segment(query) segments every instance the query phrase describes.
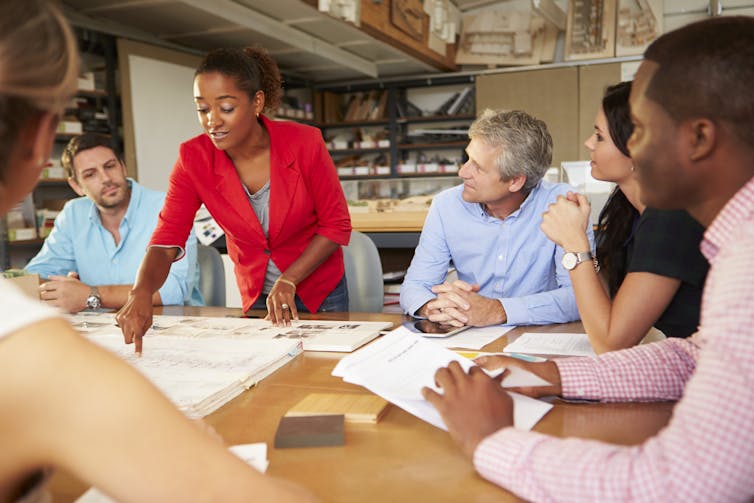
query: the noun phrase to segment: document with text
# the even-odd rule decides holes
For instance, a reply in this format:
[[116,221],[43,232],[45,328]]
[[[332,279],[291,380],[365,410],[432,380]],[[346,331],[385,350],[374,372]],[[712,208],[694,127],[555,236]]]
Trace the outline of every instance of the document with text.
[[[475,364],[452,351],[438,346],[416,334],[393,331],[370,345],[342,359],[335,368],[332,374],[354,384],[360,385],[438,428],[446,429],[439,414],[421,395],[421,389],[426,386],[438,392],[442,392],[434,383],[435,371],[456,360],[466,372]],[[552,406],[542,401],[512,393],[514,404],[514,426],[521,429],[531,429]],[[537,376],[524,370],[511,368],[511,375],[502,382],[504,386],[538,386],[550,384]]]
[[596,356],[586,333],[534,333],[528,332],[523,334],[512,343],[507,345],[503,351],[507,353],[538,354],[564,356]]

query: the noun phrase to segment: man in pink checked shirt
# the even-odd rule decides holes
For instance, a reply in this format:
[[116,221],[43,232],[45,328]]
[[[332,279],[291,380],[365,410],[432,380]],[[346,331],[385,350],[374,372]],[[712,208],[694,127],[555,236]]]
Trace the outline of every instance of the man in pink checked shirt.
[[511,364],[529,369],[554,384],[551,388],[536,393],[614,402],[678,400],[669,426],[641,445],[626,447],[589,440],[556,438],[512,428],[512,402],[499,385],[476,367],[467,375],[456,364],[437,372],[436,381],[444,390],[443,396],[425,388],[424,396],[438,409],[450,431],[483,477],[531,501],[745,501],[754,497],[754,92],[754,17],[719,17],[690,25],[660,37],[647,50],[635,79],[630,101],[635,128],[629,144],[643,192],[642,199],[649,206],[665,209],[685,209],[707,228],[701,249],[711,266],[705,287],[699,332],[690,339],[670,339],[592,358],[562,359],[544,363],[527,363],[502,357],[487,357],[477,362],[488,369]]

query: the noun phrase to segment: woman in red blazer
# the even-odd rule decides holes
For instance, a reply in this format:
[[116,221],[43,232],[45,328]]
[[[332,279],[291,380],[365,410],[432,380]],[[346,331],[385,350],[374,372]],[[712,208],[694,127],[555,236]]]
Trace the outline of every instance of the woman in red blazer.
[[287,324],[297,317],[299,308],[313,313],[319,310],[344,311],[348,309],[342,249],[350,239],[351,224],[344,195],[334,166],[318,129],[292,122],[272,121],[261,114],[265,110],[275,110],[280,102],[281,80],[277,65],[262,48],[217,49],[206,56],[195,73],[194,92],[198,115],[205,132],[181,145],[164,206],[128,302],[117,316],[127,342],[136,338],[139,352],[141,336],[151,322],[152,307],[147,301],[163,282],[172,262],[183,255],[182,245],[191,231],[195,213],[203,202],[225,234],[229,256],[233,261],[244,310],[266,307],[273,324]]

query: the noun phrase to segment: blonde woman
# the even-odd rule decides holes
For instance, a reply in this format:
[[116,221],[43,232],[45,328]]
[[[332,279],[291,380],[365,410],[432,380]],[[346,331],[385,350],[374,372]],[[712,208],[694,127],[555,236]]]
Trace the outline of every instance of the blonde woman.
[[[25,297],[8,283],[0,279],[0,469],[0,501],[30,500],[37,492],[44,477],[43,467],[57,466],[121,501],[299,501],[307,497],[296,489],[258,473],[226,450],[215,438],[183,416],[159,392],[128,365],[79,336],[55,310]],[[75,40],[58,7],[46,0],[5,0],[0,21],[0,216],[30,192],[50,155],[60,114],[77,87],[78,63]]]

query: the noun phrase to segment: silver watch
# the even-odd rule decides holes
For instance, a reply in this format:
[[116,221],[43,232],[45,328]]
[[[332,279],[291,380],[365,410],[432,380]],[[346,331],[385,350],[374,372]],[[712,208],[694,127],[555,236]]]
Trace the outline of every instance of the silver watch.
[[89,295],[86,300],[86,308],[94,310],[101,308],[102,304],[100,295],[97,287],[93,286]]
[[566,252],[563,256],[561,260],[562,265],[566,270],[570,271],[574,269],[580,264],[587,261],[593,261],[593,257],[590,251],[585,252]]

